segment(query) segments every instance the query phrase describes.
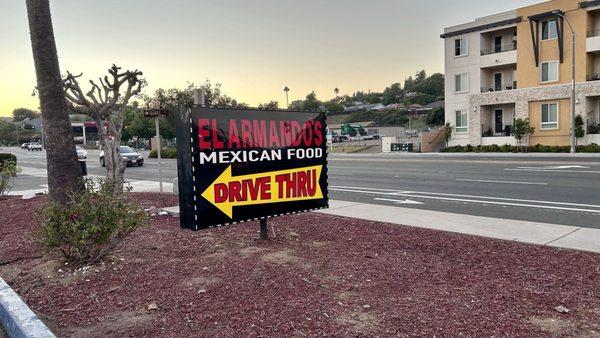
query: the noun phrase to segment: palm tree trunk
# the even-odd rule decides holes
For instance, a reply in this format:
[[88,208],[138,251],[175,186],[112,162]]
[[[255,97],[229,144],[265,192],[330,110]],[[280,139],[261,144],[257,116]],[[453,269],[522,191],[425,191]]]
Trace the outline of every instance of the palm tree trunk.
[[31,41],[37,80],[37,87],[39,95],[43,121],[43,126],[47,144],[46,152],[49,195],[51,200],[65,205],[68,201],[67,193],[71,190],[77,191],[83,188],[81,180],[81,171],[75,149],[75,144],[62,84],[51,18],[49,0],[26,0]]

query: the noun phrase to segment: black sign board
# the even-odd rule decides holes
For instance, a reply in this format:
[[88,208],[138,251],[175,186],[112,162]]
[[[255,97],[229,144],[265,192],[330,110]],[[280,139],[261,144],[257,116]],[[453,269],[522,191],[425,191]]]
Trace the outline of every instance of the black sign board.
[[414,147],[413,143],[391,143],[391,151],[394,152],[413,152],[414,148]]
[[167,109],[145,109],[144,112],[144,117],[149,118],[165,117],[168,116],[169,110]]
[[193,107],[189,113],[189,127],[178,128],[178,141],[181,137],[186,141],[178,142],[179,186],[181,217],[181,226],[195,230],[217,226],[324,208],[328,207],[326,113],[295,111],[270,111],[217,108]]

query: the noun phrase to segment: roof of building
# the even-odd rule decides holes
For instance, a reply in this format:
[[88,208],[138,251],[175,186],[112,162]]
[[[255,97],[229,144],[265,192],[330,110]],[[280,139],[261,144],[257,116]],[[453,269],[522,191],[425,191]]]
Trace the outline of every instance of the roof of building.
[[422,107],[422,108],[426,109],[430,109],[443,108],[445,103],[445,101],[443,100],[438,101],[432,102]]
[[521,21],[523,19],[517,16],[516,10],[513,10],[504,12],[484,17],[478,18],[474,21],[450,27],[444,28],[444,33],[439,37],[444,38],[470,33],[502,26],[515,24]]

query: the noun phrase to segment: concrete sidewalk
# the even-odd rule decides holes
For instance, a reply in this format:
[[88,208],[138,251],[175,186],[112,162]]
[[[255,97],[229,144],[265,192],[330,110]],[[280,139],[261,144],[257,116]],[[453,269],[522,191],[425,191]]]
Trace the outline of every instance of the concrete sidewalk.
[[332,200],[329,209],[317,211],[319,213],[402,225],[473,235],[519,242],[600,253],[600,229],[594,229],[552,224],[484,217],[389,206],[351,202]]
[[[553,247],[600,253],[600,229],[593,229],[572,226],[502,219],[432,211],[354,202],[331,200],[329,209],[314,211],[323,214],[355,218],[372,221],[458,233]],[[180,209],[176,206],[162,209],[173,216],[178,216]]]

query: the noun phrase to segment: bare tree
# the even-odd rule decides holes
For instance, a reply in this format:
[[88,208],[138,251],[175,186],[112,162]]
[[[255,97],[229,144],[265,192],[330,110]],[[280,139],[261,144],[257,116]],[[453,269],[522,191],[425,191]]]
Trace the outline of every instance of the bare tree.
[[[107,181],[113,183],[115,192],[122,192],[124,179],[125,165],[119,152],[119,148],[121,140],[124,116],[124,109],[131,98],[139,94],[146,82],[139,77],[144,74],[139,70],[121,72],[121,68],[114,65],[108,70],[109,75],[99,78],[98,83],[90,79],[91,88],[88,92],[84,93],[77,79],[83,74],[75,75],[68,72],[63,82],[64,89],[66,98],[74,111],[90,116],[95,122],[97,126],[99,139],[104,155],[107,172]],[[125,92],[120,94],[123,87]]]
[[58,203],[65,204],[69,201],[67,191],[82,189],[81,171],[75,149],[75,144],[62,85],[49,4],[49,0],[27,0],[26,3],[32,48],[37,80],[37,90],[39,95],[46,139],[46,152],[49,196],[51,200]]

